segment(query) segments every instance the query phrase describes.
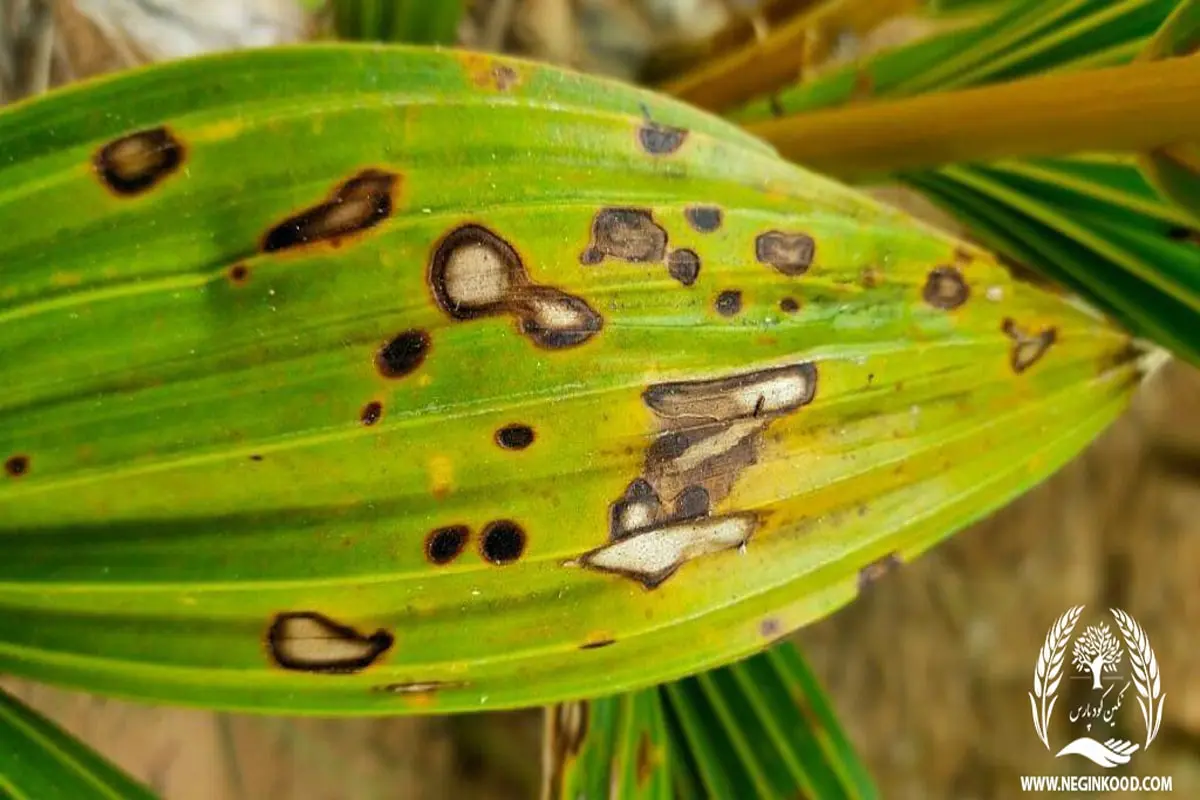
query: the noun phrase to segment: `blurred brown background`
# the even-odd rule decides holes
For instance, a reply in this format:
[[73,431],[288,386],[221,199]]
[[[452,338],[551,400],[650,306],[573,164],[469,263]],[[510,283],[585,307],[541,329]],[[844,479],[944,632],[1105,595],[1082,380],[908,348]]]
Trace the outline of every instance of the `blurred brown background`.
[[[1142,390],[1133,409],[1083,456],[1035,491],[875,586],[854,604],[797,636],[886,798],[1015,798],[1020,774],[1079,774],[1078,763],[1055,760],[1034,734],[1027,700],[1037,653],[1051,623],[1071,605],[1125,609],[1145,627],[1160,663],[1166,700],[1161,734],[1130,766],[1135,774],[1173,776],[1176,796],[1200,798],[1200,645],[1200,372],[1172,363]],[[21,696],[77,733],[170,800],[344,800],[532,797],[540,772],[539,711],[446,718],[370,720],[288,720],[146,707],[6,680]],[[1,0],[0,10],[0,101],[145,59],[171,57],[216,47],[252,46],[306,37],[310,22],[289,0],[154,1],[184,9],[173,31],[145,15],[149,0],[79,0],[43,4],[32,0]],[[515,52],[629,79],[662,44],[709,34],[749,0],[477,0],[459,35],[466,46]],[[870,37],[832,31],[831,55],[843,58],[910,30],[901,19]],[[891,191],[886,198],[926,215],[920,201]]]

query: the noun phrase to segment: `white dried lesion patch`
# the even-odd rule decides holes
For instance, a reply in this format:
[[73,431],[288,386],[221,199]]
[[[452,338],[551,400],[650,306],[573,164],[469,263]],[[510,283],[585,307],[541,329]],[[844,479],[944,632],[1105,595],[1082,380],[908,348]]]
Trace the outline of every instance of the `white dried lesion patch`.
[[286,612],[276,617],[268,631],[267,640],[272,659],[281,667],[292,670],[332,674],[357,672],[371,665],[393,646],[394,637],[382,628],[366,636],[317,612]]
[[660,384],[646,390],[643,396],[646,403],[659,416],[674,420],[689,419],[726,421],[787,413],[811,402],[815,395],[817,374],[814,364],[803,363],[716,380]]
[[660,422],[653,441],[647,449],[641,472],[610,507],[610,543],[569,563],[637,579],[650,589],[659,586],[687,560],[745,543],[753,529],[756,516],[735,511],[717,515],[713,510],[731,494],[733,487],[748,467],[757,463],[762,436],[771,423],[814,401],[818,371],[812,363],[801,363],[711,380],[657,384],[643,392],[644,400]]
[[754,514],[736,513],[728,515],[670,523],[627,536],[585,554],[576,560],[567,562],[567,566],[581,566],[604,572],[618,574],[639,581],[647,588],[655,588],[676,572],[687,561],[707,555],[741,547],[749,540],[758,523]]
[[519,331],[543,348],[558,349],[581,344],[600,331],[603,325],[603,318],[582,299],[552,287],[534,283],[530,278],[516,250],[498,235],[480,225],[468,224],[455,229],[438,243],[431,261],[429,279],[435,298],[444,311],[455,319],[464,320],[497,315],[509,315],[516,318]]
[[452,251],[446,262],[444,275],[445,293],[457,309],[479,310],[503,302],[507,296],[512,284],[511,270],[496,250],[481,243],[469,243]]

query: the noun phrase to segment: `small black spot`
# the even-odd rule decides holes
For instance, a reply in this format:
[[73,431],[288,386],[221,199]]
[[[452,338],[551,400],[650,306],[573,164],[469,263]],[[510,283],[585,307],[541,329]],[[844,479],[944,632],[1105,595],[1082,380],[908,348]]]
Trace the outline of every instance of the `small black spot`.
[[263,456],[259,454],[252,454],[249,459],[256,462],[260,462],[263,460]]
[[694,519],[705,516],[710,512],[710,497],[708,492],[704,487],[696,485],[686,487],[675,500],[675,518],[682,520]]
[[376,363],[381,375],[390,378],[399,378],[411,373],[424,362],[430,346],[430,338],[426,332],[419,330],[411,330],[400,334],[382,348],[377,354]]
[[756,257],[759,262],[773,267],[785,275],[794,276],[804,274],[810,267],[814,258],[816,245],[815,240],[809,235],[802,233],[787,233],[775,230],[759,235],[755,242]]
[[368,168],[337,187],[326,201],[286,219],[271,229],[264,237],[261,248],[266,253],[302,246],[319,241],[336,240],[343,236],[372,228],[387,219],[393,211],[392,195],[399,179],[396,174]]
[[498,430],[495,435],[496,441],[502,448],[513,450],[523,450],[532,444],[535,438],[535,433],[530,426],[522,424],[510,424]]
[[717,231],[723,223],[723,211],[717,206],[693,206],[684,210],[685,218],[691,227],[700,233],[711,233]]
[[728,317],[736,315],[741,311],[742,305],[742,293],[737,290],[725,290],[718,295],[715,302],[715,309],[720,315]]
[[771,95],[768,100],[769,109],[773,117],[781,117],[785,115],[786,111],[780,98],[778,95]]
[[9,458],[5,461],[5,473],[11,477],[20,477],[28,473],[29,469],[29,458],[24,455],[16,455]]
[[936,308],[947,310],[952,310],[961,306],[966,302],[970,294],[968,286],[961,273],[957,268],[950,266],[941,266],[930,271],[922,295],[925,302]]
[[647,122],[638,129],[638,136],[640,145],[646,152],[652,155],[668,155],[677,151],[683,144],[689,132],[680,128],[662,125],[654,122]]
[[1167,234],[1170,239],[1178,241],[1200,241],[1200,232],[1195,231],[1183,226],[1176,226],[1169,229]]
[[469,530],[464,524],[437,528],[427,536],[425,543],[425,552],[428,560],[437,565],[445,565],[456,559],[464,549],[469,537]]
[[760,632],[763,637],[768,639],[772,639],[778,636],[782,629],[782,625],[778,618],[768,617],[762,620],[760,624]]
[[525,533],[517,523],[509,520],[500,520],[489,523],[483,531],[481,543],[481,553],[486,560],[494,564],[501,565],[511,563],[519,559],[523,553],[525,546]]
[[685,286],[690,286],[694,284],[698,277],[701,266],[699,256],[692,250],[686,249],[672,251],[669,255],[667,261],[668,271],[671,276]]
[[184,147],[164,126],[137,132],[120,138],[104,146],[93,159],[94,166],[104,182],[116,194],[124,196],[136,195],[152,187],[177,170],[183,161]]
[[244,283],[247,279],[249,275],[249,270],[247,266],[243,264],[236,264],[230,268],[228,275],[231,280],[236,283]]
[[780,302],[780,309],[785,313],[796,313],[799,309],[799,304],[797,300],[791,297],[785,297]]
[[616,640],[611,638],[604,639],[588,642],[580,645],[579,649],[584,650],[600,649],[612,645],[616,643]]
[[377,401],[371,401],[361,410],[360,419],[363,425],[370,426],[378,422],[382,415],[383,408],[381,403]]

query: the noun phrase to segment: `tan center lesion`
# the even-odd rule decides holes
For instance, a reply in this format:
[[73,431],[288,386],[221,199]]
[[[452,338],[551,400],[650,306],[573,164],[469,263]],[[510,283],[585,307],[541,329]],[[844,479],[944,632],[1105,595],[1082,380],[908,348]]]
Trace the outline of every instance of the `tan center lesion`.
[[689,560],[746,544],[759,522],[755,513],[733,511],[715,515],[712,510],[729,496],[735,483],[747,468],[757,462],[762,436],[772,422],[811,403],[815,396],[817,376],[815,364],[803,363],[710,380],[658,384],[647,388],[642,397],[660,424],[655,439],[647,449],[642,470],[610,508],[610,541],[566,563],[635,579],[649,589],[659,586]]
[[291,670],[328,673],[351,673],[364,669],[375,661],[392,646],[393,636],[382,629],[368,636],[316,612],[295,612],[282,614],[275,619],[268,633],[268,642],[272,658],[279,666]]
[[603,328],[603,319],[585,300],[556,288],[536,283],[530,278],[515,248],[496,234],[480,225],[469,224],[454,229],[437,245],[430,263],[429,280],[436,300],[446,313],[459,320],[498,315],[510,315],[517,320],[517,329],[540,347],[554,349],[573,347],[588,340]]

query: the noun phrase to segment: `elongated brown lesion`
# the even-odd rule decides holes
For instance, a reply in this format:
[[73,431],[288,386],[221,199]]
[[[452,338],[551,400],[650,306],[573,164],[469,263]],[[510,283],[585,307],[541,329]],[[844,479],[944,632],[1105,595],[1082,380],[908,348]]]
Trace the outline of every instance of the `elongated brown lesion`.
[[1010,365],[1015,373],[1022,373],[1039,361],[1057,340],[1057,329],[1052,326],[1032,335],[1024,330],[1011,319],[1007,318],[1002,322],[1002,330],[1013,342],[1010,354]]
[[272,252],[304,246],[323,241],[336,243],[344,237],[375,227],[392,215],[394,208],[394,194],[399,184],[399,175],[378,169],[366,169],[337,186],[325,201],[292,216],[277,224],[264,236],[261,247],[264,252]]
[[570,701],[547,707],[545,713],[545,723],[543,739],[543,797],[553,800],[576,800],[562,795],[564,777],[572,761],[576,759],[582,750],[589,732],[590,720],[589,705],[582,701]]
[[756,513],[734,511],[715,513],[746,469],[757,462],[763,434],[773,422],[813,402],[817,389],[817,366],[806,362],[714,379],[656,384],[644,390],[643,400],[658,422],[658,429],[645,454],[642,470],[609,508],[609,541],[567,564],[625,576],[651,589],[660,585],[691,559],[745,545],[760,522]]
[[309,611],[280,613],[274,620],[267,633],[267,644],[272,660],[283,669],[307,672],[331,674],[356,673],[370,666],[392,647],[395,638],[382,628],[370,634],[363,634],[350,626],[339,623],[320,613]]
[[142,193],[150,189],[178,170],[184,161],[185,148],[178,138],[168,129],[162,126],[132,133],[112,141],[97,152],[93,159],[94,168],[105,185],[117,195],[130,196]]
[[465,320],[498,315],[510,315],[516,318],[518,330],[539,346],[548,349],[570,348],[586,342],[603,328],[603,318],[584,300],[553,287],[537,284],[531,280],[516,250],[496,233],[480,225],[466,224],[451,231],[436,246],[429,268],[429,282],[436,302],[452,319]]

